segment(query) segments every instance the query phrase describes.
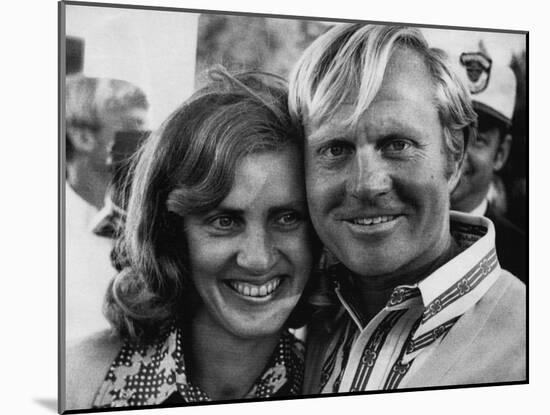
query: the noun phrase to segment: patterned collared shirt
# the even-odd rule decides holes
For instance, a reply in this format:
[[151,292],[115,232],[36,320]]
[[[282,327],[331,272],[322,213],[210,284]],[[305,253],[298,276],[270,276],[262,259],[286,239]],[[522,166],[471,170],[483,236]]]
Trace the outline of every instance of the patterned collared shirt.
[[422,367],[458,319],[482,297],[498,277],[500,269],[494,245],[494,229],[492,223],[485,218],[451,212],[451,233],[461,250],[459,254],[417,284],[399,286],[394,289],[385,307],[369,322],[365,321],[354,297],[349,272],[340,263],[329,267],[329,274],[335,281],[335,291],[345,311],[341,313],[324,354],[319,390],[323,393],[329,393],[396,389],[402,387],[411,376]]
[[[166,403],[178,403],[210,401],[206,393],[188,380],[183,351],[183,333],[180,327],[173,325],[167,334],[153,344],[140,346],[130,342],[126,342],[111,365],[106,377],[95,398],[93,407],[98,408],[159,405]],[[301,393],[304,363],[304,344],[285,329],[267,367],[244,398],[266,398],[276,396],[291,396]]]

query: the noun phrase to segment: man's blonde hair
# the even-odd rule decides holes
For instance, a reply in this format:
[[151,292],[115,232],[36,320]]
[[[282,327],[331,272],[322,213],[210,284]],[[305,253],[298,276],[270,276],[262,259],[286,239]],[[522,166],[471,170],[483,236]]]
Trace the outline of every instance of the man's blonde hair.
[[317,39],[306,50],[290,74],[289,108],[293,121],[303,126],[310,124],[318,124],[335,116],[344,103],[352,103],[354,110],[345,121],[352,127],[356,125],[375,97],[381,86],[386,68],[394,51],[400,48],[408,48],[418,53],[423,59],[433,79],[435,92],[434,99],[443,128],[447,153],[450,158],[456,159],[462,157],[467,141],[475,131],[476,114],[473,109],[468,92],[455,75],[450,70],[443,51],[429,47],[421,32],[415,28],[399,26],[363,24],[355,23],[337,25]]

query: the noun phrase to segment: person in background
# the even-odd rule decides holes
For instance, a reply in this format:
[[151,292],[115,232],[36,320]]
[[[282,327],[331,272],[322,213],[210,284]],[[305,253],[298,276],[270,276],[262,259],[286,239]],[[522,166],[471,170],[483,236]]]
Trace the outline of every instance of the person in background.
[[512,138],[510,132],[516,96],[516,78],[511,68],[493,61],[481,41],[477,50],[469,50],[456,57],[451,57],[455,70],[471,94],[474,109],[478,117],[477,137],[469,142],[460,180],[456,188],[451,195],[451,209],[489,218],[494,224],[496,232],[496,247],[501,266],[511,272],[523,281],[527,282],[527,242],[524,232],[506,218],[506,195],[502,181],[497,173],[503,169],[510,153]]
[[475,137],[475,115],[468,92],[452,72],[443,51],[431,49],[418,29],[387,25],[341,24],[319,37],[304,53],[291,74],[289,88],[289,108],[295,122],[303,127],[306,188],[311,220],[327,252],[320,265],[324,271],[324,302],[316,296],[317,316],[308,327],[306,367],[304,393],[313,394],[526,381],[526,286],[516,277],[501,268],[494,246],[495,229],[491,221],[483,217],[450,211],[450,194],[458,182],[467,142]]
[[106,193],[114,174],[109,154],[117,131],[138,130],[145,128],[147,121],[148,102],[145,94],[140,88],[126,81],[106,78],[93,78],[80,75],[67,76],[65,101],[66,121],[66,169],[65,204],[65,339],[70,341],[109,326],[102,312],[102,303],[108,283],[115,273],[110,260],[110,254],[113,244],[112,239],[96,235],[93,230],[111,208]]

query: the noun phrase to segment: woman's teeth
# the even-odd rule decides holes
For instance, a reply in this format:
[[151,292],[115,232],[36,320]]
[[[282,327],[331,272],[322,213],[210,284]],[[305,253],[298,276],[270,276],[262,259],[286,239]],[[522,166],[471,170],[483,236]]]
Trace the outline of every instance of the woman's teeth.
[[392,220],[395,219],[395,216],[377,216],[379,217],[366,218],[362,218],[354,219],[353,222],[354,224],[363,225],[370,225],[387,222]]
[[240,294],[245,296],[254,297],[265,297],[271,294],[277,289],[281,282],[281,278],[276,278],[260,286],[248,283],[236,281],[229,281],[228,284],[231,288]]

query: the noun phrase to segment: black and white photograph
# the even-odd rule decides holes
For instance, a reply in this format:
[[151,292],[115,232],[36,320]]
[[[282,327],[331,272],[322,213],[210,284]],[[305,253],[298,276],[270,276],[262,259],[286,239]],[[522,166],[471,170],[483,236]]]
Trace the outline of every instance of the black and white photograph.
[[529,28],[457,26],[358,19],[204,10],[181,7],[146,6],[136,1],[135,5],[59,1],[59,413],[72,413],[211,405],[223,411],[227,404],[288,400],[339,399],[360,395],[363,403],[382,393],[399,400],[407,391],[427,397],[452,388],[465,395],[470,388],[525,388],[530,385],[528,292],[534,278],[529,266]]

